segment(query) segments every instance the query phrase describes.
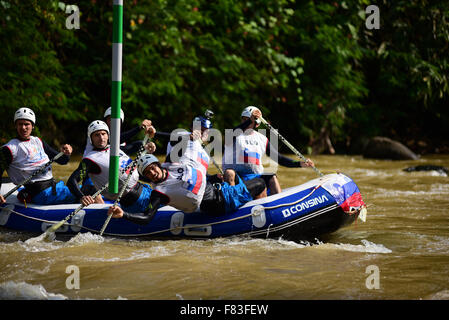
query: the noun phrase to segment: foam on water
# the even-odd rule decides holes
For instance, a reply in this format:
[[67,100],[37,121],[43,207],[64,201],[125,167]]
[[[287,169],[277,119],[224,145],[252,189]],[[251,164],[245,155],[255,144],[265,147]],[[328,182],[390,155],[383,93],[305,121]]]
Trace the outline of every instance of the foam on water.
[[101,257],[90,257],[84,258],[85,261],[98,262],[113,262],[134,261],[152,258],[174,255],[176,250],[171,250],[166,248],[162,246],[158,246],[149,248],[135,251],[132,252],[130,256],[123,256]]
[[343,244],[344,243],[336,244],[323,244],[322,246],[334,248],[339,249],[346,251],[358,252],[373,253],[391,253],[392,251],[381,244],[377,244],[369,241],[367,240],[361,240],[362,244],[363,245]]
[[444,184],[436,183],[431,185],[429,190],[394,190],[382,188],[377,188],[376,195],[383,198],[386,197],[402,197],[419,196],[442,195],[449,195],[449,184]]
[[[7,282],[0,283],[0,300],[66,300],[71,299],[63,294],[58,294],[49,292],[45,289],[43,285],[34,285],[24,282],[7,281]],[[115,300],[129,300],[120,296],[120,295]],[[110,298],[105,300],[111,300]],[[90,299],[88,298],[82,298],[85,299]]]
[[25,282],[19,282],[10,281],[6,282],[0,283],[0,299],[11,299],[34,300],[65,300],[69,298],[61,294],[56,294],[47,292],[45,288],[41,285],[35,285],[29,284]]
[[443,290],[432,294],[425,297],[425,299],[434,300],[449,300],[449,290]]
[[68,241],[50,240],[52,241],[45,240],[45,234],[30,238],[24,241],[20,240],[10,243],[2,244],[0,252],[2,251],[9,252],[19,251],[34,252],[43,252],[54,251],[68,247],[81,246],[92,243],[100,244],[106,241],[102,236],[96,235],[89,232],[87,233],[80,233],[76,235]]
[[368,177],[373,177],[386,178],[391,177],[397,175],[397,172],[393,171],[389,172],[385,171],[386,170],[376,169],[356,168],[352,168],[349,174],[350,176],[359,177],[363,176]]
[[86,232],[88,233],[79,233],[72,238],[66,243],[69,245],[84,245],[89,243],[93,243],[100,244],[105,242],[105,238],[101,236],[96,234],[92,234],[91,232]]

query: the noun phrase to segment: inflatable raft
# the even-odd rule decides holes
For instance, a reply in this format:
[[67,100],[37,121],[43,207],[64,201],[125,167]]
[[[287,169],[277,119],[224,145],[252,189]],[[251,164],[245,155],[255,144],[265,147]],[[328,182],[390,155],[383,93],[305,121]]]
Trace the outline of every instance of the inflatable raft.
[[[271,238],[280,238],[295,241],[313,239],[335,231],[354,222],[360,216],[363,221],[366,211],[359,189],[352,179],[341,173],[325,175],[297,186],[285,189],[281,193],[249,202],[231,214],[215,217],[200,213],[185,213],[169,206],[161,207],[148,225],[139,225],[123,219],[111,219],[103,235],[118,237],[134,237],[150,239],[204,239],[239,235],[252,237]],[[0,218],[0,226],[9,229],[40,234],[53,224],[64,219],[77,208],[79,204],[43,206],[19,203],[16,190],[1,207]],[[111,204],[93,204],[80,211],[57,230],[57,234],[75,234],[79,232],[99,233],[107,217],[107,210]],[[14,186],[12,183],[3,183],[1,193],[4,194]]]

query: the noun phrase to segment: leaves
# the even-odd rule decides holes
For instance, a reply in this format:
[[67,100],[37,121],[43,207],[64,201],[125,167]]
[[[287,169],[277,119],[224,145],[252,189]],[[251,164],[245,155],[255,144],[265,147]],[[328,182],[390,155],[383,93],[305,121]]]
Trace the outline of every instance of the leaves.
[[[430,131],[422,129],[438,123],[438,136],[448,136],[448,116],[446,110],[449,88],[448,69],[449,13],[444,1],[424,2],[416,0],[411,1],[383,2],[380,6],[381,30],[365,29],[365,9],[370,3],[365,0],[356,0],[339,2],[276,0],[235,1],[173,0],[138,1],[124,0],[124,22],[122,107],[126,114],[125,128],[139,123],[144,117],[152,119],[159,130],[169,131],[178,127],[189,127],[193,117],[209,108],[215,111],[214,127],[222,130],[238,124],[241,110],[248,105],[259,105],[265,117],[281,128],[286,137],[294,137],[300,146],[320,138],[321,131],[327,131],[332,142],[344,147],[349,135],[355,138],[365,134],[390,134],[393,126],[397,135],[402,136],[425,134],[431,136]],[[26,105],[36,110],[41,131],[50,142],[66,140],[83,147],[85,140],[84,134],[79,134],[91,120],[99,118],[110,104],[112,45],[112,2],[83,0],[77,2],[80,12],[80,30],[65,29],[65,6],[70,4],[60,1],[36,1],[2,0],[0,4],[0,34],[3,41],[0,58],[0,102],[3,116],[1,136],[2,141],[15,135],[10,123],[15,109]]]

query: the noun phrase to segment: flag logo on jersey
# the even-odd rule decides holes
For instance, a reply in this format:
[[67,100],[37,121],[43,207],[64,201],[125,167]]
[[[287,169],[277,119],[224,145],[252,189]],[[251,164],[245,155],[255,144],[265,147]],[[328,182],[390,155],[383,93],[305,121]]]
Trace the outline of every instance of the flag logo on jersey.
[[197,160],[206,170],[207,172],[209,161],[209,160],[206,155],[205,156],[202,152],[198,152],[198,155]]
[[192,175],[190,179],[188,179],[188,185],[187,189],[196,195],[197,195],[201,187],[203,178],[201,173],[199,170],[195,169],[192,168]]
[[260,154],[256,152],[252,152],[247,149],[244,149],[243,155],[244,159],[244,163],[248,163],[253,164],[260,165],[260,160],[261,156]]

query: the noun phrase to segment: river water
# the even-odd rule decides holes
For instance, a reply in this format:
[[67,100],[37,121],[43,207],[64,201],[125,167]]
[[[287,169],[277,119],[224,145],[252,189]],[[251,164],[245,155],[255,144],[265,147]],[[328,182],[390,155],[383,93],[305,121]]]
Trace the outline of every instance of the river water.
[[[368,207],[367,222],[359,221],[313,243],[305,242],[297,243],[280,239],[250,239],[237,237],[211,240],[141,241],[102,237],[91,233],[79,234],[69,240],[41,241],[34,236],[0,228],[0,299],[156,299],[179,300],[243,299],[247,300],[358,299],[449,299],[449,176],[434,171],[422,172],[403,172],[403,168],[424,164],[431,164],[449,167],[449,155],[429,155],[415,161],[399,161],[371,160],[356,156],[321,156],[312,157],[317,167],[324,173],[339,171],[348,174],[357,184]],[[298,185],[316,177],[316,173],[309,169],[292,169],[280,167],[278,173],[282,188]],[[54,165],[54,176],[65,180],[78,163],[73,162],[66,166]]]

